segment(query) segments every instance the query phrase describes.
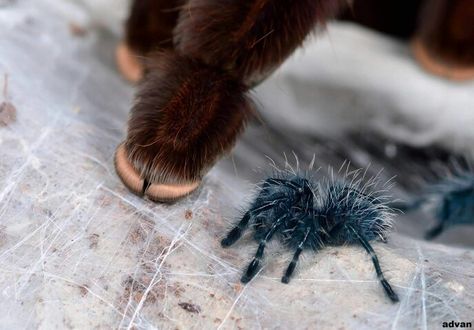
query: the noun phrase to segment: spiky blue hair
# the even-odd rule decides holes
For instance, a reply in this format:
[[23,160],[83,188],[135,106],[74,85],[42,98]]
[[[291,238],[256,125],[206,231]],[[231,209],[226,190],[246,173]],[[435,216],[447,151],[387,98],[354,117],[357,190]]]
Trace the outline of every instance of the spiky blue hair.
[[[387,233],[391,227],[392,211],[386,202],[387,198],[381,194],[374,192],[367,192],[358,185],[345,181],[336,181],[327,185],[327,188],[322,190],[327,194],[323,197],[322,204],[317,208],[319,216],[329,219],[340,219],[341,222],[359,229],[360,232],[368,241],[379,238],[384,240]],[[348,243],[354,243],[359,240],[348,230],[340,232],[340,236],[332,236],[331,243],[338,244],[343,242]]]

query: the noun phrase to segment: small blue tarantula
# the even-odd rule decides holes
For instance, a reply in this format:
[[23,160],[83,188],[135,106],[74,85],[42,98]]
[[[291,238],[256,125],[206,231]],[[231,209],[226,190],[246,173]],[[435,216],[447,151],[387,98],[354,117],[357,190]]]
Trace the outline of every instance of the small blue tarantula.
[[263,257],[266,244],[274,235],[278,235],[284,244],[295,251],[292,259],[282,278],[282,283],[288,283],[296,267],[300,254],[306,249],[316,251],[323,249],[325,245],[339,246],[347,244],[360,244],[370,254],[378,277],[387,295],[394,302],[400,300],[384,276],[377,257],[369,242],[376,239],[385,240],[385,235],[390,227],[391,209],[387,206],[385,197],[365,192],[365,188],[356,183],[338,182],[333,180],[325,183],[315,184],[312,180],[305,177],[288,173],[283,173],[267,179],[261,184],[257,195],[250,207],[238,224],[227,235],[221,242],[222,247],[228,247],[235,243],[249,226],[254,227],[255,233],[254,238],[259,244],[256,254],[241,279],[242,283],[247,283],[256,275]]
[[471,170],[455,170],[450,173],[448,177],[435,184],[431,185],[417,198],[410,203],[396,205],[396,207],[402,211],[407,212],[415,210],[425,205],[431,205],[434,210],[434,215],[437,220],[437,225],[425,234],[425,238],[429,240],[433,239],[440,235],[444,230],[457,225],[470,224],[474,224],[474,172]]

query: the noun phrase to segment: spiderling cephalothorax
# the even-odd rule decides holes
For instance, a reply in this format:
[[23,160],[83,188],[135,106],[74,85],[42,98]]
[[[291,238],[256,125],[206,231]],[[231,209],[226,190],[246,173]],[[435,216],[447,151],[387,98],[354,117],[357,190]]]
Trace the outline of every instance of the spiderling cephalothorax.
[[289,248],[295,250],[293,257],[282,278],[282,283],[288,283],[296,267],[300,254],[305,250],[321,251],[326,245],[335,246],[358,244],[364,248],[371,257],[378,277],[388,297],[394,302],[398,302],[398,297],[384,276],[377,257],[369,242],[376,239],[385,241],[386,233],[391,228],[390,221],[393,212],[387,205],[387,197],[375,192],[369,192],[368,188],[374,185],[374,179],[363,185],[360,180],[345,181],[329,180],[316,184],[311,179],[304,176],[283,172],[267,179],[260,185],[257,195],[243,217],[221,242],[223,247],[227,247],[235,243],[250,225],[255,231],[254,238],[259,244],[254,258],[248,266],[241,279],[242,283],[247,283],[256,275],[263,257],[267,242],[276,235]]

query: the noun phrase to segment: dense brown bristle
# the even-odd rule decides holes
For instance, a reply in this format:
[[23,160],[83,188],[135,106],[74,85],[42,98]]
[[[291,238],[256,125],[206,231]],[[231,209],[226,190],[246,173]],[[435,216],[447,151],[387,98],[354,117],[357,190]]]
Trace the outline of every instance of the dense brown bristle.
[[129,18],[126,24],[126,44],[137,54],[143,55],[159,48],[169,49],[173,47],[173,38],[172,34],[178,18],[180,6],[183,4],[184,0],[134,0],[131,9]]
[[252,106],[250,101],[245,95],[246,87],[225,72],[206,65],[196,60],[168,51],[155,54],[150,58],[146,75],[139,85],[135,104],[132,108],[127,139],[125,145],[129,160],[141,177],[153,182],[168,183],[185,183],[198,181],[204,173],[221,155],[232,147],[238,134],[242,131],[246,120],[251,112]]
[[212,66],[224,68],[247,83],[255,83],[274,69],[280,64],[303,42],[306,37],[315,27],[317,23],[323,24],[328,18],[334,15],[344,0],[219,0],[189,0],[182,10],[175,32],[175,46],[182,54],[199,59]]

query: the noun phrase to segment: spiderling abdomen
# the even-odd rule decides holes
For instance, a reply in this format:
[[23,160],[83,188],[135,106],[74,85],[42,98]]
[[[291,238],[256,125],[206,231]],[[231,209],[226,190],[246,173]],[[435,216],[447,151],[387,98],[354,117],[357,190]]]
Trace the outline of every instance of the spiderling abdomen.
[[374,192],[368,193],[361,191],[359,187],[350,185],[343,182],[334,182],[327,185],[326,194],[321,203],[321,206],[317,208],[319,217],[323,230],[327,233],[325,242],[334,245],[350,244],[359,242],[358,238],[354,236],[349,226],[357,229],[359,233],[369,241],[378,238],[384,239],[385,234],[390,227],[390,219],[392,215],[390,208],[384,202],[384,196],[377,196]]

